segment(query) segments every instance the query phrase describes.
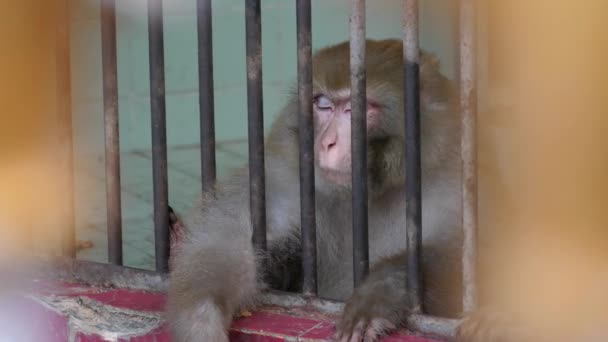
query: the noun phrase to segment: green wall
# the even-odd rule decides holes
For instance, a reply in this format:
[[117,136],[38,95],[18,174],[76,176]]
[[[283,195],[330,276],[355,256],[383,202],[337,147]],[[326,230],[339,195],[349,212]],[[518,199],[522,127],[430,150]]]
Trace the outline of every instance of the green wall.
[[[194,144],[198,142],[198,96],[195,0],[166,0],[164,7],[168,145]],[[123,151],[150,148],[149,80],[146,0],[141,0],[117,1],[118,70],[121,147]],[[244,41],[244,0],[215,0],[213,4],[213,24],[216,127],[218,140],[246,138],[246,103]],[[103,152],[101,69],[99,8],[98,1],[74,1],[72,6],[73,90],[74,118],[77,152],[99,154]],[[288,88],[296,78],[295,1],[279,0],[262,0],[264,102],[265,124],[269,125],[280,107]],[[440,55],[445,73],[452,77],[454,65],[451,46],[452,24],[451,10],[454,2],[447,0],[421,1],[421,47]],[[315,0],[313,4],[313,45],[315,49],[348,39],[349,0]],[[367,1],[367,33],[370,38],[401,37],[402,1],[395,0]]]
[[[145,0],[117,1],[117,44],[120,128],[123,245],[125,262],[128,266],[152,269],[154,265],[154,243],[152,165],[151,154],[147,11]],[[92,240],[95,246],[79,252],[79,258],[107,262],[107,243],[101,60],[99,0],[71,0],[72,93],[76,202],[77,239]],[[184,213],[200,193],[200,176],[197,47],[195,10],[196,0],[164,0],[166,96],[168,152],[169,204],[180,213]],[[247,133],[244,10],[244,0],[215,0],[213,4],[214,75],[218,178],[225,177],[231,169],[247,161]],[[296,78],[295,0],[262,0],[264,109],[266,128],[270,125]],[[453,76],[452,33],[451,0],[421,1],[421,46],[441,57],[445,74]],[[313,47],[318,48],[348,39],[349,19],[349,0],[317,0],[313,3]],[[367,31],[370,38],[399,38],[401,34],[402,1],[390,0],[367,1]]]

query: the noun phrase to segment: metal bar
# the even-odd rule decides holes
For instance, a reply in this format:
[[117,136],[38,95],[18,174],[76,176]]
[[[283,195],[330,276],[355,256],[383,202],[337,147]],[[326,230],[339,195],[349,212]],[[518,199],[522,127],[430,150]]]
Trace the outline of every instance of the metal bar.
[[351,130],[352,152],[352,201],[353,223],[353,273],[355,286],[359,285],[369,270],[368,225],[368,200],[367,147],[367,110],[366,87],[366,58],[365,49],[366,45],[365,32],[365,0],[351,0],[350,32],[350,66],[351,88]]
[[247,68],[247,95],[248,117],[249,161],[250,193],[250,207],[253,230],[252,242],[257,249],[266,250],[266,219],[264,147],[263,104],[262,71],[261,13],[260,0],[246,0],[246,46]]
[[213,186],[216,180],[215,132],[214,117],[213,65],[212,20],[212,15],[211,0],[197,0],[198,54],[200,123],[201,145],[201,167],[202,189],[203,192],[209,191]]
[[476,269],[477,248],[476,244],[477,224],[477,180],[476,123],[477,102],[476,89],[476,45],[475,28],[476,24],[475,5],[475,0],[460,0],[460,95],[461,125],[462,192],[463,263],[463,311],[468,312],[474,310],[477,304]]
[[104,110],[106,191],[107,217],[108,257],[110,264],[123,265],[122,237],[121,202],[120,161],[119,136],[118,92],[117,75],[116,31],[115,0],[102,0],[101,5],[101,27],[103,82]]
[[148,0],[148,7],[149,58],[150,62],[150,90],[152,134],[153,180],[154,204],[155,246],[155,258],[157,271],[168,272],[169,244],[168,186],[167,173],[166,115],[165,98],[164,57],[162,0]]
[[315,189],[314,174],[314,134],[312,106],[313,102],[312,87],[312,53],[311,30],[311,0],[297,0],[297,47],[298,69],[299,131],[300,185],[302,244],[303,279],[303,292],[307,295],[317,295],[316,243]]
[[420,116],[419,53],[418,0],[405,0],[404,5],[403,48],[404,64],[405,137],[406,181],[406,217],[407,239],[407,275],[406,280],[409,308],[414,312],[421,312],[423,308],[422,294],[423,290],[422,277],[420,264],[421,260],[421,167]]
[[59,125],[59,145],[65,149],[60,160],[62,167],[63,176],[61,180],[64,188],[65,204],[61,206],[62,213],[61,214],[66,229],[62,231],[61,248],[62,255],[76,258],[75,204],[74,199],[74,172],[73,149],[72,114],[71,103],[70,40],[69,13],[70,9],[69,1],[60,1],[58,11],[60,18],[56,33],[56,42],[57,53],[56,57],[57,77],[57,113]]

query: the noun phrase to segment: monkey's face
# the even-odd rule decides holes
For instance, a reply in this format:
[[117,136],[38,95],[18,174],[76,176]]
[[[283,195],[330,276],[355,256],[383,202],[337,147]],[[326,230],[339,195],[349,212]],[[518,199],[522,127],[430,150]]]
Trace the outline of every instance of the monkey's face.
[[[315,153],[318,172],[323,179],[341,187],[350,187],[351,181],[351,107],[349,90],[343,90],[331,93],[324,93],[315,94],[313,107],[315,120]],[[380,105],[372,99],[367,100],[367,119],[368,131],[374,131],[380,120],[381,110]]]
[[[366,50],[367,124],[367,153],[369,190],[373,193],[380,193],[393,187],[400,187],[404,181],[404,133],[405,127],[403,111],[403,62],[401,40],[386,40],[378,41],[368,40]],[[342,188],[347,189],[351,187],[351,143],[350,62],[349,43],[346,42],[318,51],[313,57],[313,80],[316,172],[318,183],[317,190]]]

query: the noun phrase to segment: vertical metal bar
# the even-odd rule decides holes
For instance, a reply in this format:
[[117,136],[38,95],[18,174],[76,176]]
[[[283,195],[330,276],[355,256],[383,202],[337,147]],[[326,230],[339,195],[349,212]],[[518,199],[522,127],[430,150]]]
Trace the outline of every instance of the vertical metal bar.
[[420,126],[419,43],[418,6],[418,0],[405,0],[404,5],[403,49],[404,63],[404,84],[406,155],[406,217],[407,239],[407,274],[406,281],[409,305],[412,312],[421,312],[423,303],[422,299],[423,287],[420,263],[421,259],[421,160]]
[[201,163],[202,191],[205,192],[211,189],[216,179],[215,133],[214,118],[213,64],[212,17],[211,0],[197,0],[198,51],[199,83],[200,130],[201,138]]
[[476,269],[477,248],[476,244],[477,220],[477,181],[476,120],[477,104],[476,87],[476,25],[475,0],[461,0],[460,5],[460,103],[462,125],[461,130],[462,187],[462,218],[463,240],[463,311],[470,312],[477,306]]
[[155,247],[156,271],[166,272],[168,268],[169,246],[169,234],[167,160],[165,92],[164,65],[163,22],[162,0],[148,0],[148,22],[150,73],[150,89],[152,133],[153,178],[154,200]]
[[102,0],[101,5],[101,26],[103,81],[104,111],[105,149],[106,198],[107,210],[108,257],[111,264],[122,265],[123,261],[122,244],[121,199],[120,164],[119,133],[118,98],[117,69],[115,0]]
[[72,124],[71,95],[70,51],[69,1],[61,1],[58,9],[59,17],[56,34],[57,62],[56,60],[57,74],[57,112],[59,124],[59,142],[60,146],[65,147],[65,154],[61,161],[65,173],[63,178],[65,189],[64,193],[65,197],[65,205],[61,206],[64,211],[61,216],[65,219],[64,223],[65,227],[61,241],[61,253],[65,256],[76,258],[76,245],[74,189],[73,137]]
[[266,250],[266,222],[265,183],[264,146],[263,103],[262,76],[261,8],[259,0],[245,0],[246,12],[246,46],[247,68],[247,95],[248,117],[249,161],[250,193],[250,206],[253,231],[252,241],[256,247],[262,250]]
[[312,107],[313,103],[312,86],[312,53],[311,30],[311,5],[310,0],[297,0],[297,38],[299,109],[299,140],[301,219],[303,272],[303,292],[308,295],[317,295],[316,242],[315,190],[314,173],[314,135]]
[[355,286],[361,283],[369,269],[368,226],[368,185],[367,162],[367,110],[366,87],[366,57],[365,50],[366,46],[365,31],[365,0],[351,0],[350,30],[350,60],[351,94],[351,130],[352,152],[352,201],[353,223],[353,273]]

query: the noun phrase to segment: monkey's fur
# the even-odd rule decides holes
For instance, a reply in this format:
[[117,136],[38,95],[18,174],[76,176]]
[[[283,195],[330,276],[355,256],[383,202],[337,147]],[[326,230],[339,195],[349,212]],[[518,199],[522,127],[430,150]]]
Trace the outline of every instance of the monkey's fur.
[[[255,303],[260,290],[270,287],[286,290],[300,290],[300,233],[298,147],[298,116],[297,93],[289,95],[286,104],[273,125],[266,141],[266,190],[268,253],[257,251],[252,247],[247,167],[243,167],[227,180],[220,182],[212,192],[203,195],[202,202],[184,221],[187,234],[182,244],[174,250],[174,263],[170,278],[168,313],[174,341],[227,341],[227,331],[233,316],[241,308]],[[398,40],[371,41],[367,41],[367,94],[380,104],[379,123],[368,131],[369,207],[369,243],[372,268],[368,277],[353,293],[351,198],[350,186],[332,183],[316,172],[318,287],[320,297],[347,300],[344,315],[337,325],[339,334],[345,342],[366,335],[366,341],[375,341],[383,332],[401,326],[406,316],[405,275],[405,190],[402,44]],[[423,247],[423,269],[425,286],[424,307],[431,314],[454,317],[460,310],[460,207],[459,123],[457,112],[452,109],[450,84],[439,72],[438,62],[424,52],[421,56],[422,193]],[[331,97],[337,92],[350,89],[348,41],[320,50],[313,58],[313,92]],[[316,123],[315,135],[321,133]]]

